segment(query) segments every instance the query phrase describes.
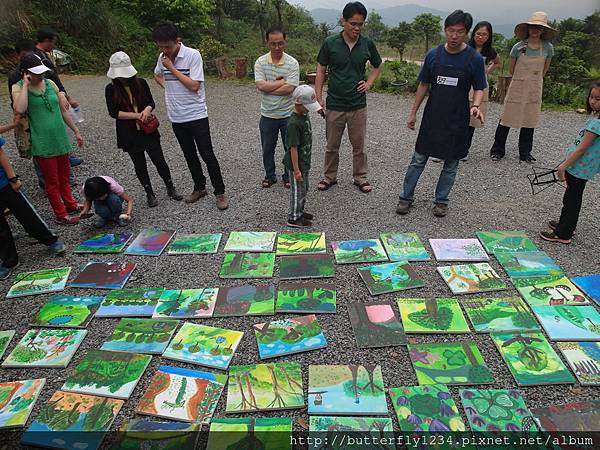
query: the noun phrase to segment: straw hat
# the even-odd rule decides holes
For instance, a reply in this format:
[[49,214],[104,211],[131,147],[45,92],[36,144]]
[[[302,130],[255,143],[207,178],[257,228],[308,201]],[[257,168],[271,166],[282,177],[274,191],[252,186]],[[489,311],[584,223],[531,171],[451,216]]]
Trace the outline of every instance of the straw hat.
[[542,35],[542,39],[547,40],[552,40],[558,33],[558,31],[548,25],[548,15],[544,12],[533,12],[527,21],[520,23],[515,27],[514,32],[515,36],[522,40],[526,39],[528,36],[528,25],[535,25],[540,26],[544,28]]
[[119,78],[129,78],[137,74],[137,70],[132,66],[130,58],[125,52],[120,51],[113,54],[109,59],[110,67],[107,73],[107,76],[112,79]]

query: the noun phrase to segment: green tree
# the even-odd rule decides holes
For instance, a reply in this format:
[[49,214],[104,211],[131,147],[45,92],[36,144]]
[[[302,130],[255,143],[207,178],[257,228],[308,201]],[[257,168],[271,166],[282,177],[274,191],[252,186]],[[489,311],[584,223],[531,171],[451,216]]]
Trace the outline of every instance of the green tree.
[[429,50],[429,46],[435,36],[439,34],[441,30],[441,17],[434,15],[430,13],[424,13],[415,17],[412,25],[414,30],[418,35],[423,37],[425,41],[425,54]]
[[403,59],[403,54],[405,50],[407,45],[413,37],[413,28],[411,24],[403,21],[399,23],[399,25],[390,29],[387,34],[387,44],[394,49],[398,51],[401,62]]
[[374,11],[369,14],[365,23],[364,29],[364,33],[374,41],[377,42],[383,42],[385,38],[388,28],[382,21],[382,16]]

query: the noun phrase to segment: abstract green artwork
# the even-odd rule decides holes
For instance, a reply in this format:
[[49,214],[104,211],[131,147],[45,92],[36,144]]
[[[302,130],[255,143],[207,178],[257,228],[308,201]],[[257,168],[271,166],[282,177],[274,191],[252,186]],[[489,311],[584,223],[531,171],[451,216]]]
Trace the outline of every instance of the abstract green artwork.
[[95,313],[95,317],[151,317],[164,290],[161,288],[156,289],[140,288],[135,288],[131,289],[119,289],[110,291],[103,300],[99,308]]
[[422,287],[426,285],[418,276],[411,265],[406,261],[397,262],[377,265],[357,269],[367,288],[372,296],[409,289]]
[[60,291],[64,289],[71,270],[70,266],[61,268],[55,268],[17,274],[13,284],[7,293],[6,298],[12,298],[46,293]]
[[233,231],[230,234],[224,249],[225,252],[272,252],[276,236],[276,232],[247,232]]
[[35,317],[31,326],[66,328],[72,327],[77,328],[85,328],[99,307],[103,297],[95,296],[76,296],[52,295],[42,307]]
[[600,315],[594,306],[590,305],[577,306],[567,305],[559,305],[555,306],[532,306],[533,311],[551,341],[600,341]]
[[261,284],[259,285],[246,285],[231,287],[223,287],[219,288],[213,315],[216,317],[229,317],[259,315],[273,315],[275,302],[275,287],[272,285]]
[[336,313],[336,290],[334,284],[324,283],[280,283],[278,287],[276,309],[276,313]]
[[562,270],[554,260],[544,252],[502,252],[495,254],[496,258],[506,272],[510,278],[522,277],[553,276],[562,275]]
[[179,323],[179,320],[151,319],[132,319],[124,318],[119,321],[112,335],[100,348],[104,350],[119,351],[138,353],[158,354],[162,353],[168,344]]
[[326,254],[317,254],[313,255],[308,255],[288,256],[280,258],[279,273],[280,279],[284,280],[291,279],[314,278],[326,278],[335,276],[335,269],[331,257]]
[[152,316],[154,318],[174,318],[178,319],[191,318],[191,319],[212,317],[219,289],[217,288],[166,290],[162,292]]
[[[309,421],[309,437],[315,440],[312,442],[327,442],[328,449],[333,450],[360,450],[379,447],[383,450],[389,447],[382,442],[393,442],[394,438],[392,420],[386,417],[345,417],[323,416],[310,416]],[[376,442],[381,445],[372,446],[365,443],[372,443]]]
[[477,232],[477,236],[483,245],[486,251],[491,254],[495,254],[503,252],[525,252],[538,251],[537,247],[527,236],[524,232],[518,231],[487,231],[483,232]]
[[178,234],[171,243],[166,254],[172,255],[195,254],[208,254],[217,253],[222,236],[221,232],[213,234]]
[[123,423],[119,431],[116,441],[110,450],[196,450],[201,425],[177,422],[157,421],[149,419],[133,419]]
[[408,333],[469,333],[470,329],[463,314],[458,300],[450,298],[402,298],[397,301],[405,331]]
[[75,247],[74,253],[120,253],[132,237],[132,233],[100,233],[83,242]]
[[277,237],[277,243],[276,252],[277,256],[286,255],[315,254],[316,253],[326,253],[326,246],[325,233],[279,233]]
[[0,359],[3,356],[10,342],[14,336],[15,332],[15,330],[3,330],[5,331],[0,331]]
[[216,418],[212,420],[206,450],[242,449],[279,450],[292,450],[292,418],[254,418],[248,417],[246,418]]
[[388,261],[388,258],[384,248],[379,239],[368,239],[364,240],[353,240],[332,242],[331,245],[337,264],[362,263]]
[[253,327],[255,332],[260,358],[265,359],[327,347],[327,341],[317,320],[315,315],[308,315],[285,319],[281,319],[260,324],[255,324]]
[[275,261],[275,253],[226,253],[219,274],[220,278],[269,278],[273,276],[274,265]]
[[484,298],[468,299],[462,300],[462,304],[476,332],[483,333],[502,331],[518,331],[539,330],[540,326],[527,306],[521,298],[517,297],[508,297],[504,298]]
[[381,240],[391,262],[392,261],[421,261],[430,260],[431,258],[420,239],[416,233],[382,233],[380,236]]

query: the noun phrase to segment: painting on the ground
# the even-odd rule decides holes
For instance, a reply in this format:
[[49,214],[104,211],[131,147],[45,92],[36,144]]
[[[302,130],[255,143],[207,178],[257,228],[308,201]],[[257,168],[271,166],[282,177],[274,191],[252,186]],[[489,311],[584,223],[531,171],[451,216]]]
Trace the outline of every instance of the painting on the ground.
[[519,386],[525,386],[574,383],[576,381],[565,365],[541,332],[524,332],[522,333],[491,333],[491,337]]
[[71,374],[66,380],[61,389],[65,391],[111,397],[125,400],[129,398],[139,380],[153,357],[149,355],[91,349],[76,366]]
[[425,286],[424,280],[420,279],[414,269],[409,262],[404,261],[390,263],[370,266],[357,269],[367,288],[372,296]]
[[163,357],[179,361],[226,370],[230,363],[234,353],[244,333],[239,331],[219,328],[186,322],[182,326],[169,345],[163,353]]
[[397,301],[405,331],[408,333],[470,333],[470,330],[457,299],[449,298],[402,298]]
[[168,320],[123,318],[117,324],[113,333],[100,348],[104,350],[121,351],[136,353],[161,354],[167,346],[179,322],[178,320]]
[[22,437],[21,444],[68,450],[94,450],[98,448],[125,401],[111,398],[60,391],[56,391],[48,401],[43,405],[32,423]]
[[398,318],[390,302],[365,303],[349,303],[347,307],[358,348],[364,348],[393,346],[406,345],[406,338],[403,327]]
[[462,300],[462,305],[476,332],[481,333],[495,332],[502,331],[506,332],[513,331],[520,331],[539,330],[540,326],[536,319],[522,299],[518,297],[506,297],[504,298],[482,298],[466,299]]
[[571,369],[579,381],[580,384],[586,386],[596,386],[600,385],[600,343],[596,342],[565,342],[557,343],[559,349],[567,361]]
[[2,330],[4,331],[0,331],[0,359],[3,356],[8,346],[15,334],[15,330]]
[[454,342],[413,344],[408,344],[409,355],[418,380],[420,385],[436,384],[455,385],[469,385],[494,383],[494,378],[490,370],[487,366],[475,342],[470,340]]
[[291,279],[314,278],[326,278],[335,276],[335,270],[333,262],[330,256],[326,254],[317,254],[313,255],[302,255],[281,257],[279,267],[279,276],[281,280]]
[[563,276],[552,276],[548,277],[544,277],[516,278],[511,280],[521,295],[530,306],[546,306],[569,305],[586,305],[590,303],[581,291],[567,278]]
[[140,232],[137,236],[124,252],[125,254],[147,256],[159,256],[168,245],[175,233],[174,231],[166,230],[161,230],[153,228],[147,228]]
[[275,289],[274,285],[261,284],[257,285],[246,285],[231,287],[220,287],[218,293],[214,309],[213,316],[218,317],[253,316],[254,315],[273,315],[275,302]]
[[336,313],[336,289],[334,284],[330,283],[284,283],[278,285],[276,308],[276,313]]
[[562,275],[562,270],[558,264],[549,256],[544,252],[539,251],[537,252],[502,252],[495,255],[498,261],[506,272],[508,276],[512,278],[523,277],[550,276]]
[[276,363],[257,364],[232,366],[229,371],[229,376],[226,409],[226,413],[252,412],[273,410],[296,409],[305,407],[302,379],[302,372],[300,363],[293,361],[283,361]]
[[224,248],[224,252],[272,252],[274,245],[276,236],[276,232],[248,232],[235,231],[231,232]]
[[222,236],[221,232],[212,234],[178,234],[172,241],[168,249],[167,254],[172,255],[203,254],[208,254],[217,253]]
[[571,278],[571,281],[584,292],[587,296],[595,301],[600,306],[600,274],[594,274],[596,275],[583,276],[579,276]]
[[553,404],[546,407],[532,408],[531,411],[543,430],[549,432],[567,432],[571,431],[586,432],[597,432],[600,428],[600,400],[584,400],[575,402],[563,404]]
[[3,362],[1,367],[22,367],[63,368],[67,366],[79,346],[87,334],[87,330],[73,329],[38,329],[36,330],[29,330]]
[[519,231],[485,231],[485,232],[476,232],[478,238],[481,242],[488,253],[495,254],[505,252],[533,252],[539,250],[533,241],[526,236],[525,232]]
[[140,288],[134,288],[132,289],[122,289],[110,291],[105,297],[95,315],[97,317],[151,317],[164,290],[161,288],[156,289]]
[[101,254],[106,253],[120,253],[132,237],[132,233],[100,233],[84,241],[76,246],[73,253],[97,253]]
[[97,310],[104,297],[96,296],[80,296],[52,295],[37,313],[31,324],[32,326],[66,328],[85,328],[90,321]]
[[160,366],[143,395],[135,411],[136,413],[169,419],[202,424],[209,423],[216,407],[227,379],[227,375],[216,374],[209,372],[192,370],[169,366]]
[[396,233],[390,232],[388,233],[382,233],[380,236],[382,242],[390,261],[424,261],[432,259],[420,239],[416,233]]
[[259,354],[261,359],[265,359],[323,348],[327,346],[327,341],[317,320],[315,315],[309,315],[305,316],[300,316],[287,319],[281,319],[253,325],[257,342]]
[[24,427],[46,381],[46,379],[43,378],[39,379],[33,379],[4,382],[0,382],[0,429]]
[[201,425],[177,422],[157,421],[150,419],[131,419],[123,424],[120,429],[115,444],[110,450],[196,450]]
[[556,306],[532,306],[533,311],[551,341],[600,341],[600,315],[594,306],[590,305],[577,306],[561,305]]
[[[382,442],[393,442],[394,438],[392,420],[386,417],[346,417],[324,416],[309,416],[309,437],[315,440],[314,442],[328,442],[328,449],[335,450],[362,450],[369,447],[374,448],[378,447],[384,449],[389,448]],[[364,444],[367,442],[377,442],[382,444],[374,447]],[[339,441],[332,438],[336,432],[340,432],[339,437]],[[344,439],[346,436],[359,438],[354,440],[348,439]]]
[[11,298],[34,295],[60,291],[64,289],[72,267],[63,267],[61,268],[55,268],[23,273],[18,273],[15,277],[14,281],[5,298]]
[[275,260],[275,253],[226,253],[219,273],[219,277],[224,278],[271,278],[273,275]]
[[475,263],[469,264],[438,267],[437,270],[451,290],[453,294],[465,294],[507,289],[508,287],[492,267],[487,263]]
[[286,255],[315,254],[322,253],[326,253],[326,246],[325,233],[315,233],[307,232],[305,233],[279,233],[277,237],[277,243],[276,252],[277,256]]
[[467,430],[450,392],[444,384],[433,384],[421,386],[409,386],[390,388],[388,392],[399,423],[399,427],[402,432],[459,432]]
[[219,290],[219,288],[206,288],[202,289],[164,290],[161,295],[152,316],[154,318],[168,318],[181,319],[188,318],[192,319],[197,318],[205,318],[212,317]]
[[437,261],[489,261],[489,256],[488,255],[477,239],[428,239],[434,254]]
[[248,418],[216,418],[212,420],[206,450],[242,449],[279,450],[292,450],[292,418],[278,418],[274,417],[262,418],[246,417]]
[[366,239],[364,240],[352,240],[332,242],[331,245],[335,258],[337,264],[363,263],[389,261],[385,250],[379,239]]
[[136,264],[128,262],[121,263],[111,262],[88,262],[84,268],[71,283],[71,287],[95,289],[122,289],[127,282],[136,266]]

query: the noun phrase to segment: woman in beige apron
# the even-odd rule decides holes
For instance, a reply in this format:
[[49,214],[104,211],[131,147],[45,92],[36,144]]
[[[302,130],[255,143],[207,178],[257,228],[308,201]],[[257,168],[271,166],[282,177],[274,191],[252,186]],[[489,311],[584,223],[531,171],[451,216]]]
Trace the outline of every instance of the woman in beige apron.
[[522,41],[515,45],[511,51],[509,68],[512,78],[505,100],[501,119],[495,134],[495,140],[490,152],[492,160],[496,161],[505,156],[505,146],[510,128],[520,128],[519,143],[519,160],[530,163],[537,160],[531,155],[534,129],[537,127],[542,104],[543,78],[549,68],[553,52],[552,44],[548,41],[556,36],[557,32],[549,26],[547,14],[543,12],[536,12],[531,15],[527,22],[520,23],[515,28],[515,35]]

